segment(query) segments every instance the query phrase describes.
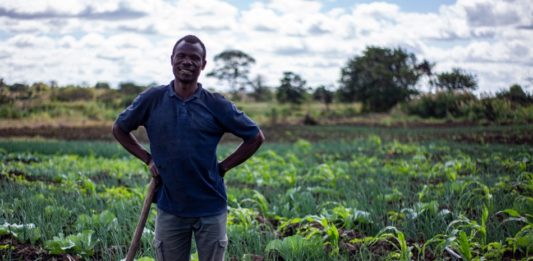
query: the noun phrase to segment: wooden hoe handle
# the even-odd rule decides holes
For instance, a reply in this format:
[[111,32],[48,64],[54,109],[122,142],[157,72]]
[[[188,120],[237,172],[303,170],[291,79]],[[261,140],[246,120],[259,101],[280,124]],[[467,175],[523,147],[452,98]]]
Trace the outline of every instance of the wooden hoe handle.
[[147,194],[145,198],[137,226],[134,233],[125,261],[133,261],[138,248],[143,231],[147,220],[151,205],[153,200],[155,189],[157,185],[155,180],[153,177],[150,182]]

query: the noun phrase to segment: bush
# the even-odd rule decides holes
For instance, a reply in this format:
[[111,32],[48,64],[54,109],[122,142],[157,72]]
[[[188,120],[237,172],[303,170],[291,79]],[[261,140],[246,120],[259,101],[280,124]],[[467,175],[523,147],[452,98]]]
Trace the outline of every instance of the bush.
[[[126,106],[130,104],[125,105],[126,102],[131,102],[132,101],[130,97],[128,97],[132,95],[126,95],[122,94],[118,91],[117,90],[109,89],[110,90],[106,90],[97,96],[97,100],[98,102],[103,104],[107,107],[112,108],[122,108]],[[127,101],[123,101],[124,98],[127,98]]]
[[506,97],[499,96],[495,97],[483,97],[479,99],[470,93],[439,92],[435,94],[424,94],[402,106],[402,110],[411,115],[416,115],[425,118],[447,118],[451,117],[456,118],[462,118],[474,121],[485,120],[493,122],[529,122],[533,120],[533,106],[516,104]]
[[460,93],[446,92],[439,92],[435,94],[424,94],[406,104],[404,109],[408,114],[415,115],[425,118],[433,117],[434,118],[459,117],[465,116],[466,111],[465,110],[467,106],[473,102],[476,102],[477,98],[473,94],[465,92]]
[[28,116],[28,112],[27,111],[21,110],[10,105],[4,105],[0,106],[0,118],[3,119],[19,119]]
[[90,88],[74,87],[70,86],[68,87],[60,88],[56,88],[53,93],[52,98],[53,100],[66,102],[79,101],[86,100],[84,101],[92,100],[94,97],[94,89]]
[[516,84],[515,84],[511,86],[510,86],[509,90],[505,90],[500,92],[496,94],[496,97],[506,99],[510,101],[514,104],[523,105],[533,104],[533,96],[528,94],[524,91],[520,85]]

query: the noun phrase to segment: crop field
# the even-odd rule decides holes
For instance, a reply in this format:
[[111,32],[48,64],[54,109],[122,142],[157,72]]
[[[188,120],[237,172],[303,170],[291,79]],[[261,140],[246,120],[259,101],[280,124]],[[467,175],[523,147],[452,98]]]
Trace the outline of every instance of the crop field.
[[[314,141],[300,140],[266,144],[249,161],[228,173],[225,179],[229,204],[228,227],[229,244],[225,260],[530,260],[533,255],[533,151],[532,145],[462,143],[457,141],[433,140],[408,141],[382,138],[376,135],[368,135],[358,138]],[[61,260],[118,260],[125,257],[138,218],[149,179],[148,169],[115,143],[75,141],[0,139],[0,260],[46,260],[54,258]],[[137,256],[141,260],[152,260],[154,253],[151,244],[153,238],[155,210],[153,205]],[[229,142],[218,147],[220,159],[232,151],[236,145]],[[198,259],[193,246],[192,259]]]

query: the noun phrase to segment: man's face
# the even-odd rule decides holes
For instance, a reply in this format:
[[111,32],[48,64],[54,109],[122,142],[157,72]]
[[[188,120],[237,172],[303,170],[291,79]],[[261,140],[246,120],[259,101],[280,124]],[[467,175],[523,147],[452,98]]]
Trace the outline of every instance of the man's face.
[[182,41],[175,47],[173,56],[171,58],[171,63],[173,68],[173,72],[175,79],[183,83],[189,83],[197,81],[201,71],[205,68],[206,62],[203,58],[203,50],[199,42],[194,44]]

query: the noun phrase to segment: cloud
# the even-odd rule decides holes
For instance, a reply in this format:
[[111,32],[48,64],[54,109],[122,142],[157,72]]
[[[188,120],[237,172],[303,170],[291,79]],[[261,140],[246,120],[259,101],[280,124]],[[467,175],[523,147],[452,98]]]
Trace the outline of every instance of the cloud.
[[80,13],[76,15],[76,17],[88,19],[93,20],[124,20],[135,19],[143,17],[149,14],[142,11],[132,10],[128,6],[124,5],[120,5],[116,10],[99,12],[94,10],[92,7],[88,7]]
[[[340,69],[348,59],[360,54],[367,46],[400,47],[416,54],[418,58],[436,62],[438,72],[460,67],[478,74],[481,89],[493,90],[507,82],[519,82],[532,74],[533,49],[530,45],[533,38],[533,7],[528,0],[459,0],[453,4],[443,5],[435,12],[404,12],[400,5],[386,2],[358,3],[326,10],[320,1],[288,0],[255,1],[243,10],[221,0],[190,1],[186,0],[169,1],[115,0],[96,2],[81,0],[64,1],[60,0],[5,0],[0,3],[0,70],[7,81],[59,80],[60,84],[103,81],[114,83],[133,80],[142,83],[158,82],[165,83],[172,78],[168,57],[174,42],[184,34],[197,34],[207,46],[208,62],[206,72],[212,69],[212,57],[225,49],[241,49],[258,60],[251,73],[264,75],[268,85],[277,86],[283,71],[292,71],[301,75],[311,86],[335,84],[338,80]],[[206,85],[216,86],[216,80],[201,75]]]
[[144,34],[153,35],[158,34],[158,30],[156,29],[155,25],[151,24],[143,27],[140,27],[128,25],[122,25],[117,27],[118,30],[125,32],[137,33]]
[[5,58],[10,58],[12,56],[9,52],[2,50],[0,50],[0,60],[7,59]]
[[274,53],[280,55],[285,55],[289,56],[302,55],[308,52],[308,50],[305,46],[301,45],[303,46],[285,46],[279,47],[275,49]]
[[505,10],[497,9],[495,5],[487,2],[482,3],[477,3],[473,6],[467,6],[465,9],[467,16],[468,21],[471,25],[476,26],[503,26],[517,23],[519,20],[518,13],[511,9]]
[[97,11],[92,6],[88,6],[79,12],[75,13],[69,13],[60,11],[50,6],[43,10],[34,12],[17,11],[16,9],[9,9],[0,7],[0,17],[4,16],[12,19],[31,20],[38,19],[61,18],[76,18],[94,20],[125,20],[141,18],[149,14],[137,10],[133,10],[125,4],[120,4],[116,9],[107,11]]
[[529,25],[521,25],[517,26],[517,29],[532,30],[533,30],[533,24]]
[[21,34],[13,37],[7,40],[7,44],[12,46],[13,47],[22,49],[31,48],[42,48],[44,49],[49,48],[54,46],[54,43],[50,38],[46,37],[41,37],[29,34]]

